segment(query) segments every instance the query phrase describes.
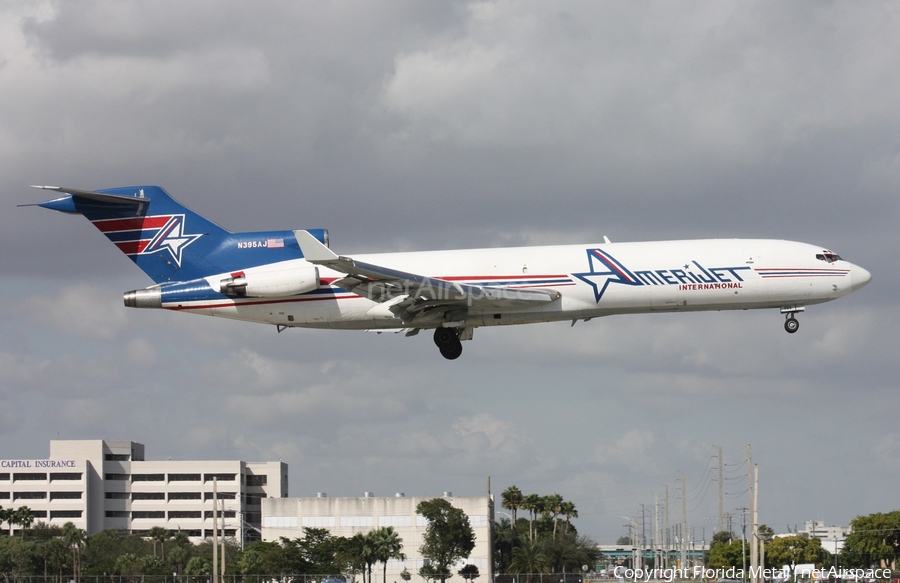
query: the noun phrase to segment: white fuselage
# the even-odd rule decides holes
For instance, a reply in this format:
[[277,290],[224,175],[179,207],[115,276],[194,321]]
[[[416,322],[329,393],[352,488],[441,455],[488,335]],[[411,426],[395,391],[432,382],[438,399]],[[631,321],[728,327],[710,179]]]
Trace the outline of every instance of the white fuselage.
[[[561,296],[555,301],[519,311],[468,310],[464,325],[470,327],[584,319],[608,315],[665,311],[687,311],[801,307],[837,299],[868,283],[869,272],[844,260],[823,259],[823,248],[801,243],[776,240],[723,239],[503,248],[353,255],[353,259],[408,272],[474,285],[557,290]],[[379,303],[329,285],[345,275],[320,266],[319,275],[323,284],[316,292],[281,298],[226,298],[209,301],[163,303],[163,308],[283,326],[346,329],[384,329],[409,327]],[[228,273],[206,278],[213,288]],[[303,258],[285,263],[306,264]]]

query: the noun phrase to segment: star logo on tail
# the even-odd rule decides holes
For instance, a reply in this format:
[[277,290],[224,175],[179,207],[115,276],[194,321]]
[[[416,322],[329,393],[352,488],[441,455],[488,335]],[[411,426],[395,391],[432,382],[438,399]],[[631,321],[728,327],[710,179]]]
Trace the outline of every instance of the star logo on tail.
[[184,233],[184,215],[172,215],[168,221],[159,231],[145,248],[141,252],[141,254],[150,254],[162,251],[167,251],[176,265],[180,268],[182,260],[182,253],[185,248],[203,235],[199,234],[188,234]]
[[629,270],[607,253],[600,249],[586,249],[590,271],[571,274],[592,286],[598,304],[610,283],[637,286],[644,284]]

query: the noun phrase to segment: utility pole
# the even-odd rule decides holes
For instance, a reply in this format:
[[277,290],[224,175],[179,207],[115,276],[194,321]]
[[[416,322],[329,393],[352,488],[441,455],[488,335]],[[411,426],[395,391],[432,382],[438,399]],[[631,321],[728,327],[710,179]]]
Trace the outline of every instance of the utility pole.
[[686,472],[682,471],[682,523],[681,541],[682,545],[681,550],[681,567],[686,569],[687,561],[687,554],[686,541],[687,525],[686,502]]
[[724,518],[723,509],[723,457],[722,446],[718,446],[718,492],[719,496],[718,517],[718,530],[720,533],[723,529],[723,516]]
[[660,556],[659,550],[660,546],[659,541],[659,498],[658,493],[654,495],[655,500],[654,507],[654,537],[653,535],[654,561],[653,568],[658,569],[660,565]]
[[[750,565],[752,573],[756,574],[758,558],[758,548],[756,545],[755,498],[755,494],[753,478],[753,468],[751,448],[750,444],[747,445],[748,475],[749,501],[750,529],[749,537],[747,537],[750,544]],[[756,583],[756,576],[750,578],[752,583]]]
[[213,524],[212,541],[213,563],[211,571],[212,583],[218,583],[218,526],[217,513],[218,509],[217,496],[217,479],[214,475],[213,480]]
[[667,483],[665,489],[665,539],[666,537],[665,546],[665,560],[664,564],[665,568],[669,568],[670,542],[671,538],[670,533],[670,519],[669,504],[669,488]]
[[741,511],[742,523],[742,569],[745,575],[747,571],[746,566],[746,553],[745,549],[746,539],[746,524],[747,512],[748,508],[742,507],[737,509]]
[[758,516],[758,463],[754,467],[753,507],[752,524],[751,530],[753,545],[751,551],[751,563],[754,573],[754,583],[760,582],[759,570],[760,564],[760,558],[759,547],[760,545],[758,527],[759,527]]
[[640,568],[643,568],[644,553],[645,543],[645,532],[646,534],[645,525],[645,505],[641,503],[641,534],[639,556],[639,564]]

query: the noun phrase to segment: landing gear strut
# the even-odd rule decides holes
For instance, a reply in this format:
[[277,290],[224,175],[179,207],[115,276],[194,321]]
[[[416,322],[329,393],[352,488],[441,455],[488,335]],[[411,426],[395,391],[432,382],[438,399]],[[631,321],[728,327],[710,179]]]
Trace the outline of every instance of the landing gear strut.
[[439,349],[442,356],[449,360],[457,359],[462,353],[462,345],[460,339],[460,328],[455,328],[440,327],[435,329],[434,336],[434,342]]
[[795,317],[795,313],[791,313],[786,316],[784,327],[787,332],[792,334],[796,332],[799,328],[799,321]]

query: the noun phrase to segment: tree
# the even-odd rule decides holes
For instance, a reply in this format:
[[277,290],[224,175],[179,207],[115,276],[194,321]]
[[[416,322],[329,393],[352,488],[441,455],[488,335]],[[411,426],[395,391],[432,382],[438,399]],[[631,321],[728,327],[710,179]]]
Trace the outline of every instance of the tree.
[[159,543],[161,548],[161,560],[165,562],[165,543],[170,537],[168,530],[159,526],[155,526],[148,531],[147,536],[153,543],[153,555],[156,556],[157,552],[157,543]]
[[826,561],[826,551],[822,548],[820,538],[809,538],[795,534],[794,536],[780,537],[776,538],[766,545],[766,560],[768,564],[776,566],[812,563],[821,567]]
[[480,573],[478,567],[473,564],[467,564],[458,571],[458,574],[468,581],[470,582],[479,577]]
[[509,566],[510,573],[522,573],[526,574],[526,582],[531,583],[532,574],[537,573],[545,573],[549,572],[549,561],[544,551],[544,544],[539,540],[532,540],[522,541],[513,549],[512,560]]
[[504,517],[499,522],[495,522],[492,526],[494,533],[493,539],[494,543],[493,556],[494,570],[497,574],[506,572],[511,558],[512,549],[514,548],[512,531],[507,524],[511,521]]
[[542,506],[542,497],[536,494],[525,495],[520,503],[520,508],[528,510],[530,515],[529,526],[529,535],[532,540],[534,539],[534,523],[536,515]]
[[510,511],[511,515],[510,527],[512,531],[513,542],[516,537],[516,522],[517,510],[521,505],[523,498],[522,492],[514,485],[509,487],[501,494],[502,506]]
[[544,498],[545,511],[549,514],[552,514],[553,520],[553,537],[555,540],[557,533],[557,517],[561,512],[564,501],[563,497],[558,494],[551,494]]
[[723,531],[714,535],[708,555],[707,563],[710,568],[718,568],[742,567],[745,561],[745,557],[749,559],[749,545],[744,545],[742,541],[733,539],[731,534]]
[[387,562],[392,559],[404,560],[406,556],[402,553],[403,545],[402,540],[396,531],[391,526],[383,527],[370,531],[366,537],[370,539],[370,543],[375,560],[382,563],[383,567],[383,583],[387,583],[386,574]]
[[62,535],[65,542],[68,547],[72,552],[73,570],[72,568],[73,578],[77,583],[80,576],[80,564],[81,552],[85,545],[87,537],[84,530],[76,528],[72,522],[66,522],[62,528]]
[[866,567],[877,566],[896,568],[900,553],[900,509],[886,513],[876,513],[864,516],[859,516],[851,521],[851,532],[847,535],[841,555],[843,562],[852,567]]
[[419,549],[423,557],[430,560],[434,568],[433,574],[443,577],[449,574],[449,567],[458,560],[468,558],[475,545],[475,535],[468,518],[462,510],[454,507],[445,498],[437,498],[420,502],[416,508],[417,513],[425,518],[428,524],[423,537],[423,544]]
[[568,534],[569,530],[571,526],[571,518],[578,518],[578,512],[573,502],[567,501],[563,503],[561,509],[561,513],[566,517],[565,525],[564,534]]
[[34,518],[33,511],[26,506],[20,506],[11,512],[7,517],[7,521],[11,525],[16,524],[22,527],[21,535],[24,539],[24,531],[30,528],[34,522]]

